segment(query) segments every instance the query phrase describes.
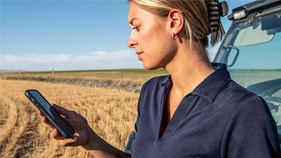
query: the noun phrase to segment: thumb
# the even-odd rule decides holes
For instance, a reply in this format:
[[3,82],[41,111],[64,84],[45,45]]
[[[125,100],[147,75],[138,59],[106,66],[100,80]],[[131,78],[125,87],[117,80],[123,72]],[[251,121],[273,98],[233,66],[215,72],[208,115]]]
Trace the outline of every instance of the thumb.
[[68,110],[58,105],[54,104],[53,105],[52,107],[56,110],[57,110],[58,113],[64,116],[69,116],[71,112],[71,111]]

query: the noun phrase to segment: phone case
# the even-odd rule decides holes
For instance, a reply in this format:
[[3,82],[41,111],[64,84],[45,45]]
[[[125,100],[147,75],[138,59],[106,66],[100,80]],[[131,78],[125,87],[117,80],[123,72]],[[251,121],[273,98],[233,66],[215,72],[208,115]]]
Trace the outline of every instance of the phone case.
[[43,96],[38,90],[33,89],[29,89],[25,91],[25,93],[26,97],[39,109],[53,126],[60,132],[62,136],[66,138],[70,138],[73,137],[74,131],[73,129],[64,119],[51,105]]

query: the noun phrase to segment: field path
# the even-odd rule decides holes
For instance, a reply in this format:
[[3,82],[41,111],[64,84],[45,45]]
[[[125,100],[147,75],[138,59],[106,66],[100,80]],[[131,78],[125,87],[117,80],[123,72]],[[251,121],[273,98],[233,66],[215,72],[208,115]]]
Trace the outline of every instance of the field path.
[[37,112],[28,102],[24,97],[19,84],[18,86],[16,83],[7,81],[4,86],[9,86],[9,88],[3,88],[2,85],[3,82],[1,82],[1,87],[0,104],[2,111],[1,110],[0,127],[0,157],[28,157],[28,155],[34,151],[34,147],[38,145],[39,136],[38,125],[40,121],[40,118],[35,116]]
[[38,114],[37,110],[24,95],[24,91],[27,89],[37,89],[52,103],[60,104],[67,108],[77,111],[86,118],[93,129],[105,139],[118,148],[123,150],[129,134],[133,129],[136,112],[136,103],[138,95],[135,93],[111,89],[87,87],[80,86],[29,81],[11,80],[0,80],[0,105],[1,109],[0,116],[0,158],[13,157],[84,157],[91,157],[87,152],[81,148],[63,148],[59,146],[57,141],[49,138],[50,129],[46,125],[42,123]]

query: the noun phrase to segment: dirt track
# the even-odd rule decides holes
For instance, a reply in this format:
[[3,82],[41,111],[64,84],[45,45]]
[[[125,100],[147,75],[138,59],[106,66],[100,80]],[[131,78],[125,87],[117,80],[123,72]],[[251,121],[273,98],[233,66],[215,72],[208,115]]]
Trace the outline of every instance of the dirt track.
[[[1,128],[0,145],[0,157],[23,157],[28,156],[27,154],[33,152],[33,147],[38,145],[40,143],[42,147],[43,143],[38,141],[39,132],[37,126],[39,122],[39,117],[35,117],[35,113],[36,113],[35,109],[31,108],[27,103],[22,97],[14,97],[15,92],[11,91],[5,91],[8,89],[1,88],[0,104],[2,108],[0,121],[1,123],[0,130]],[[9,88],[9,90],[15,90],[15,88]],[[32,140],[34,141],[27,141]]]

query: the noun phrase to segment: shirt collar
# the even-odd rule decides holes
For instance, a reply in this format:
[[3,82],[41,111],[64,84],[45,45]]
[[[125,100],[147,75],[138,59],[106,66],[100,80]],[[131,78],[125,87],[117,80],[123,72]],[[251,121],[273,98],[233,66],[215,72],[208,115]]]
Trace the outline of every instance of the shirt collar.
[[222,65],[222,66],[209,76],[202,82],[196,87],[192,93],[193,94],[200,96],[209,102],[213,102],[213,101],[222,88],[231,80],[230,77],[230,75],[225,65]]

